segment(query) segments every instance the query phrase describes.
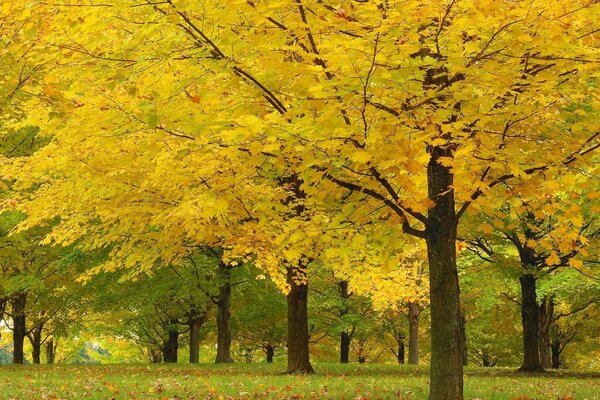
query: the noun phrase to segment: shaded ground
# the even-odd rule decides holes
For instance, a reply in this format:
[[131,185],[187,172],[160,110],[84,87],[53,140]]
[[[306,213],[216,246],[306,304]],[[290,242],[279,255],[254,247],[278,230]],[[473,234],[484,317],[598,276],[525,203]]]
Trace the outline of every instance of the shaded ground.
[[[203,364],[196,366],[183,364],[170,366],[166,365],[19,366],[0,366],[0,399],[42,400],[73,399],[167,399],[171,400],[232,399],[342,399],[354,400],[395,399],[427,399],[428,372],[426,367],[383,365],[360,365],[316,364],[317,376],[290,376],[280,373],[284,368],[279,364],[269,365],[260,363],[224,365]],[[485,369],[468,368],[465,375],[465,398],[470,399],[502,399],[600,400],[600,374],[569,372],[552,372],[542,375],[527,375],[517,373],[510,369],[494,368]]]

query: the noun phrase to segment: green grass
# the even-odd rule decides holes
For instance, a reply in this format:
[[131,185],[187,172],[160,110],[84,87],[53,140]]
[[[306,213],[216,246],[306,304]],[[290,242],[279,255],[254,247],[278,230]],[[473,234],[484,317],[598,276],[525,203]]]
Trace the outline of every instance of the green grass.
[[[196,366],[184,365],[99,365],[77,366],[73,365],[41,366],[0,366],[0,399],[34,400],[81,399],[197,399],[347,399],[351,400],[382,399],[423,399],[427,398],[428,372],[426,367],[383,365],[362,365],[314,364],[318,374],[310,376],[289,376],[281,373],[284,367],[280,364],[269,365],[262,363],[251,364],[215,365],[204,364]],[[508,369],[495,368],[489,369],[467,368],[465,376],[465,397],[469,399],[553,399],[581,400],[590,399],[600,399],[600,375],[568,372],[552,372],[542,375],[531,376],[520,374]]]

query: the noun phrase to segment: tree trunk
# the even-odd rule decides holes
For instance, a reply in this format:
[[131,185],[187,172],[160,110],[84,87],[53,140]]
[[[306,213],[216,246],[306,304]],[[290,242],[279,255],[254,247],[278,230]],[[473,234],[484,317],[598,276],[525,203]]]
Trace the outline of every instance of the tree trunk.
[[[340,334],[340,362],[345,364],[349,362],[349,358],[351,339],[351,334],[347,331],[342,331]],[[346,279],[339,282],[340,296],[342,300],[342,307],[340,310],[340,318],[342,318],[348,314],[348,308],[346,304],[346,301],[349,297],[348,287],[349,283]]]
[[403,341],[398,341],[397,346],[398,344],[397,355],[396,353],[398,365],[399,364],[404,364],[405,362],[405,346]]
[[231,324],[230,326],[231,314],[230,308],[231,304],[231,269],[226,265],[221,263],[219,268],[220,275],[222,279],[222,283],[219,289],[219,298],[217,304],[217,353],[215,361],[217,363],[232,363],[233,361],[231,354]]
[[42,327],[36,327],[31,333],[30,340],[32,347],[32,360],[34,364],[41,364],[41,358],[42,336]]
[[419,342],[418,337],[419,317],[421,310],[418,304],[414,303],[409,303],[408,306],[409,335],[409,351],[408,364],[418,365],[419,361]]
[[274,358],[274,354],[275,348],[271,345],[267,345],[266,348],[266,362],[268,363],[272,363]]
[[521,310],[523,333],[523,363],[519,370],[529,372],[538,372],[543,371],[540,361],[539,352],[539,340],[538,331],[539,327],[538,314],[538,308],[536,296],[536,278],[530,274],[524,274],[519,278],[521,287]]
[[202,315],[193,309],[189,321],[189,340],[190,338],[189,348],[190,352],[189,357],[189,362],[195,364],[199,363],[200,355],[200,331],[202,326],[206,321],[206,313]]
[[340,337],[340,362],[345,364],[349,362],[349,357],[351,340],[348,332],[341,332]]
[[545,369],[552,367],[550,330],[554,316],[554,300],[552,296],[544,296],[538,310],[539,328],[539,351],[541,367]]
[[551,348],[552,369],[558,369],[560,366],[560,343],[552,343]]
[[25,310],[27,297],[26,299],[26,293],[20,292],[13,295],[11,303],[13,318],[13,364],[24,364],[24,342],[26,335],[26,319]]
[[167,339],[163,346],[163,359],[165,363],[178,363],[178,345],[179,331],[177,326],[178,324],[178,320],[174,319],[170,321],[170,324],[168,330]]
[[54,341],[53,339],[49,339],[46,343],[45,348],[46,360],[46,364],[54,364],[55,360],[55,346]]
[[453,184],[453,178],[450,168],[442,166],[439,162],[439,157],[452,157],[451,151],[440,147],[433,147],[429,149],[431,156],[428,166],[428,186],[429,198],[436,204],[429,209],[426,230],[426,237],[429,268],[431,319],[431,359],[429,400],[463,400],[463,371],[462,358],[463,348],[461,328],[460,292],[456,260],[456,220]]
[[287,364],[287,373],[315,373],[310,362],[309,351],[308,314],[307,308],[308,288],[308,283],[306,280],[306,271],[299,268],[293,268],[289,267],[287,270],[287,280],[290,290],[287,296],[288,304],[288,321],[287,344],[288,351]]

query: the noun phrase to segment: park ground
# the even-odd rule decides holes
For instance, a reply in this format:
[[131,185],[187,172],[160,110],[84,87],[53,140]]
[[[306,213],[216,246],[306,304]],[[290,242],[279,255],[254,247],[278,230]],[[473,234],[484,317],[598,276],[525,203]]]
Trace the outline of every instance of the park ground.
[[[215,399],[339,399],[360,400],[391,399],[426,399],[428,388],[428,372],[426,367],[388,365],[330,364],[315,363],[316,375],[306,376],[290,376],[280,373],[285,368],[281,363],[270,364],[190,365],[46,365],[0,366],[0,400],[21,400],[96,399],[100,400],[141,399],[188,400]],[[478,368],[468,367],[465,372],[465,399],[522,400],[544,399],[559,400],[591,400],[600,399],[600,374],[578,373],[571,371],[551,372],[541,375],[525,375],[506,368]]]

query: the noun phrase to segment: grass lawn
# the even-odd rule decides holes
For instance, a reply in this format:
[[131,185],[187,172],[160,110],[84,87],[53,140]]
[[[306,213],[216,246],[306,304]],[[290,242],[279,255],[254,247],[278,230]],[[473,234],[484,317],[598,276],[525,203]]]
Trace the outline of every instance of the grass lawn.
[[[372,399],[427,399],[428,372],[426,367],[383,365],[344,365],[314,363],[318,374],[311,376],[289,376],[281,373],[283,365],[258,363],[225,365],[202,364],[197,366],[185,365],[114,365],[0,366],[0,399],[34,400],[81,399],[167,399],[171,400],[212,399],[343,399],[361,400]],[[465,397],[469,399],[536,399],[569,400],[600,399],[600,374],[580,374],[572,372],[550,372],[541,376],[525,376],[508,369],[494,368],[487,369],[467,368],[465,376]]]

